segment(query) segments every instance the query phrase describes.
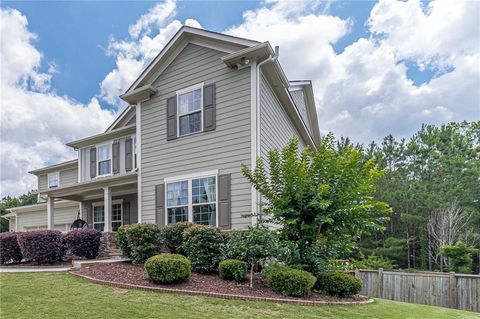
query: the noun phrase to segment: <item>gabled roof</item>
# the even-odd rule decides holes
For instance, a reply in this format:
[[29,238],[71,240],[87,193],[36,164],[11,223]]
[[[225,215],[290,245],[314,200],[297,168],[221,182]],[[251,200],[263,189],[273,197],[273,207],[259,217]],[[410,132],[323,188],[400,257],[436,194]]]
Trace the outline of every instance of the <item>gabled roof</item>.
[[122,97],[126,96],[133,91],[150,84],[161,74],[170,63],[183,49],[189,43],[198,44],[216,49],[228,53],[232,53],[248,47],[258,45],[260,42],[255,41],[197,28],[187,26],[183,26],[172,38],[157,56],[151,62],[132,85],[128,89]]
[[60,170],[64,169],[73,168],[78,166],[78,159],[75,159],[71,160],[59,163],[41,168],[30,171],[28,173],[35,175],[43,174],[46,173]]
[[66,145],[76,149],[89,146],[93,144],[96,144],[110,140],[136,133],[136,124],[131,124],[102,133],[78,140],[67,143]]

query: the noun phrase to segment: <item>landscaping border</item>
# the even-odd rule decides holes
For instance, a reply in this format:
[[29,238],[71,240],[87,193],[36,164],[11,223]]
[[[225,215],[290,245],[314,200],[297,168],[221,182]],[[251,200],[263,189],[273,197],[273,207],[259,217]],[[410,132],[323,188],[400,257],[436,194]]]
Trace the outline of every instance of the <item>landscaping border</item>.
[[129,289],[145,291],[151,291],[163,293],[168,293],[203,296],[213,297],[223,299],[250,301],[275,302],[308,306],[331,305],[365,305],[373,303],[374,299],[370,299],[363,301],[354,301],[350,302],[342,301],[322,301],[300,300],[281,298],[262,297],[250,296],[231,294],[227,294],[208,292],[171,288],[153,287],[114,282],[103,280],[80,274],[76,271],[69,271],[70,274],[86,279],[94,283],[124,289]]

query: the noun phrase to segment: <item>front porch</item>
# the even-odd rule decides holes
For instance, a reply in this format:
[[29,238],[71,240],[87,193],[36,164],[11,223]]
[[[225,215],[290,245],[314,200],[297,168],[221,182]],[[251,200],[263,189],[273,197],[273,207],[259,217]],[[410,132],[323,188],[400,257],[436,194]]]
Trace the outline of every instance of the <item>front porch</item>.
[[72,186],[48,190],[39,194],[47,201],[47,229],[54,229],[55,219],[55,199],[61,199],[75,201],[79,204],[79,212],[78,217],[86,222],[89,228],[95,229],[105,232],[115,232],[121,225],[138,223],[138,205],[137,182],[137,175],[135,171],[121,176],[114,176],[99,178],[92,181],[77,184]]

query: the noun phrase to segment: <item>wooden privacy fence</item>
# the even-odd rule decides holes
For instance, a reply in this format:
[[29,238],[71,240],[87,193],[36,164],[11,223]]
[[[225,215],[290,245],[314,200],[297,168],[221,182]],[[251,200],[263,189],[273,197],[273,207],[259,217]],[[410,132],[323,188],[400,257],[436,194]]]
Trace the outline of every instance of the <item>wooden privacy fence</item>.
[[369,296],[405,302],[422,304],[466,310],[480,312],[480,275],[473,275],[450,273],[421,272],[415,273],[384,271],[380,269],[378,270],[355,270],[355,276],[361,279],[363,283],[361,294]]

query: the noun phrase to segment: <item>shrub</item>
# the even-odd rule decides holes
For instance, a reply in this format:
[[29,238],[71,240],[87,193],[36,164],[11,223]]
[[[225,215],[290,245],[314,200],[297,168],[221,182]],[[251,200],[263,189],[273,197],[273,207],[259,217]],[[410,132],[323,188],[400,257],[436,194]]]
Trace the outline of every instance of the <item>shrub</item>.
[[234,280],[240,282],[244,280],[246,275],[247,269],[247,264],[242,261],[234,259],[227,259],[219,262],[219,274],[222,279],[230,280]]
[[23,258],[20,247],[17,241],[17,233],[11,232],[0,233],[0,264],[4,264],[10,262],[16,263],[20,262]]
[[292,296],[301,297],[309,294],[311,290],[314,286],[316,279],[312,274],[306,271],[295,269],[286,269],[282,270],[274,271],[269,272],[266,278],[266,284],[273,290],[286,296]]
[[80,257],[85,257],[89,259],[93,259],[97,257],[99,251],[100,243],[100,239],[102,235],[100,231],[93,229],[85,229],[81,230],[74,230],[64,235],[64,239],[67,249],[69,249],[73,255]]
[[183,248],[184,242],[183,232],[194,224],[187,222],[177,222],[179,223],[171,224],[167,225],[161,229],[161,235],[162,241],[171,253],[176,253],[186,255],[186,254]]
[[357,294],[361,291],[362,287],[362,283],[360,279],[346,273],[340,272],[325,272],[317,275],[317,281],[315,286],[315,290],[320,291],[329,295],[332,295],[340,297],[349,297],[353,295]]
[[134,263],[142,264],[149,258],[157,254],[160,250],[161,239],[160,236],[160,229],[157,225],[153,224],[143,223],[138,224],[134,224],[125,229],[128,246],[131,250],[131,258]]
[[299,270],[304,270],[302,265],[287,265],[281,262],[274,262],[266,266],[263,270],[262,268],[262,273],[265,277],[274,272],[278,272],[279,271],[296,269]]
[[131,226],[132,225],[123,225],[117,229],[116,236],[116,241],[122,252],[123,256],[132,259],[132,252],[129,246],[126,234],[127,230],[127,228]]
[[184,243],[182,247],[185,251],[189,260],[191,261],[193,270],[194,270],[200,273],[208,273],[216,270],[220,261],[222,260],[222,250],[224,242],[224,238],[219,228],[199,225],[192,225],[183,232],[184,239]]
[[378,269],[382,268],[385,270],[392,270],[397,267],[396,266],[392,261],[388,259],[381,256],[371,255],[368,256],[368,257],[364,259],[354,263],[355,268],[360,269]]
[[48,230],[44,231],[25,232],[18,235],[17,240],[24,258],[29,261],[35,261],[39,264],[46,263],[55,263],[61,261],[65,253],[65,251],[62,239],[62,235],[61,231]]
[[191,273],[191,262],[184,256],[177,254],[160,254],[149,258],[145,263],[145,269],[149,277],[153,282],[158,283],[172,283],[188,281]]

